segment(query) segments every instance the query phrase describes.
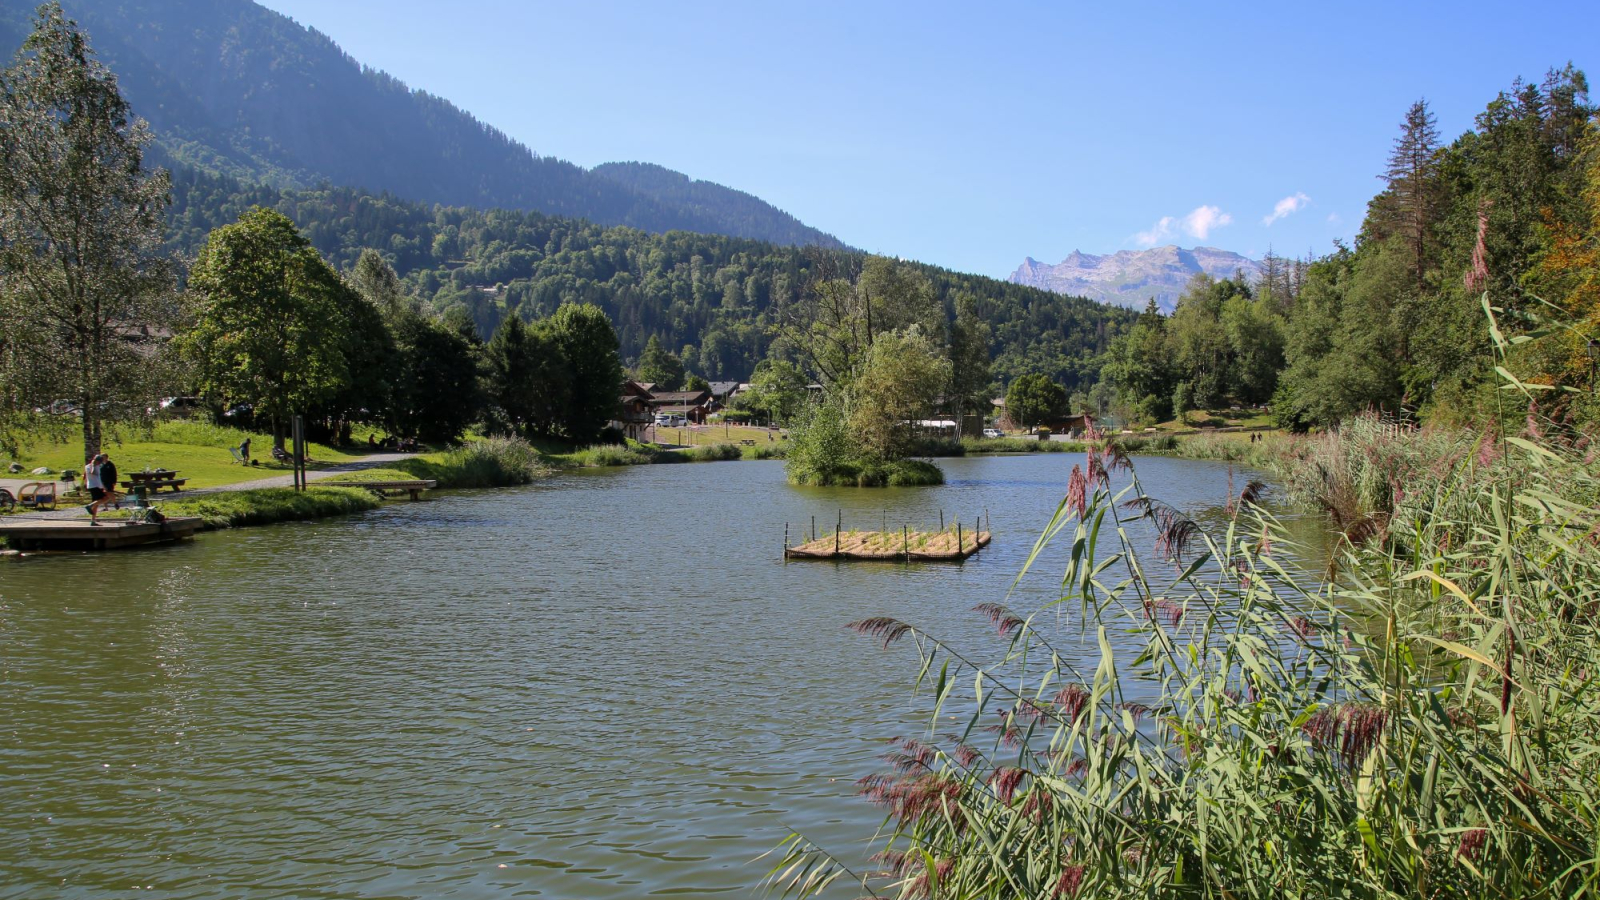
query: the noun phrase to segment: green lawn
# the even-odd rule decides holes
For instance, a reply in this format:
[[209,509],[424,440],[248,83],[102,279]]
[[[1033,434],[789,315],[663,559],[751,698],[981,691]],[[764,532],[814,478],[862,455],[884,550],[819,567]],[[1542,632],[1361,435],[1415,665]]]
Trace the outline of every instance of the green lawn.
[[[252,454],[261,464],[249,468],[233,463],[228,447],[237,447],[247,432],[229,428],[182,421],[161,423],[150,432],[125,434],[122,441],[106,440],[103,449],[114,461],[122,477],[147,468],[175,470],[187,481],[186,488],[215,487],[289,473],[289,467],[270,462],[271,436],[259,433],[252,433]],[[64,440],[57,438],[37,438],[26,443],[16,461],[24,467],[24,474],[6,476],[21,479],[34,468],[44,466],[56,473],[69,469],[79,471],[82,466],[82,444],[80,436],[74,435]],[[354,455],[319,444],[311,444],[312,467],[360,460],[363,455]]]

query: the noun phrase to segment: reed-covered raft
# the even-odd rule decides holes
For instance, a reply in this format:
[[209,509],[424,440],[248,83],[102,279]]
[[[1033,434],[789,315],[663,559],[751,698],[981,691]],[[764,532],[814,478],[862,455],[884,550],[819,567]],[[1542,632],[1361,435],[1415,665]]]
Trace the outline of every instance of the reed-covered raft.
[[967,528],[958,523],[939,531],[915,531],[905,527],[896,531],[837,530],[832,534],[818,537],[795,546],[789,546],[786,532],[784,555],[786,559],[804,559],[874,561],[961,561],[977,553],[991,542],[992,532]]

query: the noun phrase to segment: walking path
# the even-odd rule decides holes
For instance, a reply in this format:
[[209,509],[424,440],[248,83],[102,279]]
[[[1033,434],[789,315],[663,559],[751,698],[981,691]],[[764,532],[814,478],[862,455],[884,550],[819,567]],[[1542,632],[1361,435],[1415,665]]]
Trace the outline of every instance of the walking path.
[[[308,481],[319,481],[362,470],[381,467],[416,456],[408,453],[375,453],[356,461],[306,472]],[[181,491],[177,494],[163,494],[161,498],[184,498],[209,494],[266,488],[287,488],[293,485],[293,474],[284,474],[249,481],[213,487]],[[68,519],[88,516],[82,505],[71,505],[71,501],[63,501],[70,505],[53,511],[35,512],[9,517],[13,520],[38,519]],[[0,479],[0,487],[5,487],[15,495],[22,485],[40,479],[36,477],[28,480]]]

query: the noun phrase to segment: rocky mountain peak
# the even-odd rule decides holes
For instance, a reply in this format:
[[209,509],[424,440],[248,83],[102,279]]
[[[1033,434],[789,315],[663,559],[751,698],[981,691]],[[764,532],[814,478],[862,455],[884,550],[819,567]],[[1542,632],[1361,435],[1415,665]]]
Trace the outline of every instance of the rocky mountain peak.
[[1088,297],[1106,303],[1141,310],[1152,297],[1163,311],[1172,312],[1184,288],[1196,274],[1204,273],[1215,278],[1229,278],[1242,271],[1247,280],[1254,281],[1261,276],[1261,263],[1240,254],[1212,247],[1181,248],[1175,244],[1138,251],[1126,250],[1104,255],[1087,254],[1076,249],[1058,264],[1041,263],[1030,257],[1009,277],[1009,281],[1068,295]]

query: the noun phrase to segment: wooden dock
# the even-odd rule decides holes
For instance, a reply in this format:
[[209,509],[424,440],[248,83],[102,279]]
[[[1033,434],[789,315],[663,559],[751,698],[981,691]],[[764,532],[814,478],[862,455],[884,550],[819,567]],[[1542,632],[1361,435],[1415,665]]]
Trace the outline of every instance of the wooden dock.
[[413,501],[418,500],[421,491],[435,488],[438,481],[429,479],[420,479],[416,480],[369,481],[347,480],[323,480],[310,482],[316,486],[365,488],[373,491],[383,498],[393,494],[408,493]]
[[109,550],[168,543],[192,538],[204,521],[197,517],[170,518],[158,523],[133,523],[109,519],[96,526],[85,519],[23,519],[19,518],[0,519],[0,536],[15,549],[26,551],[82,551]]
[[917,561],[960,562],[977,553],[992,542],[992,532],[966,530],[958,526],[938,532],[923,532],[906,529],[897,532],[869,531],[839,531],[783,550],[786,559],[845,560],[850,561]]

